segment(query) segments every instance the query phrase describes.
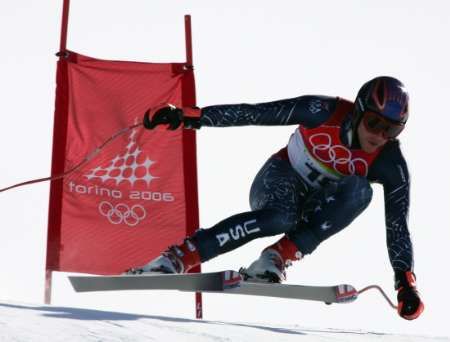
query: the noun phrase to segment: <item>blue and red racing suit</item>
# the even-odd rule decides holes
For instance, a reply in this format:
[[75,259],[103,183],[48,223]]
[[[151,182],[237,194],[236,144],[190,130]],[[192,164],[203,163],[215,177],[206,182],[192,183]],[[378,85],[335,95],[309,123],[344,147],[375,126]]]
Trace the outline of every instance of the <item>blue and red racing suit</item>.
[[351,126],[354,103],[339,98],[322,96],[303,96],[295,98],[257,104],[216,105],[202,108],[201,126],[220,127],[251,125],[298,125],[285,148],[270,157],[255,177],[250,192],[250,205],[252,210],[232,216],[207,229],[199,229],[192,238],[196,241],[202,261],[208,260],[218,255],[234,249],[256,238],[284,233],[294,242],[302,254],[310,254],[323,241],[349,225],[370,203],[372,196],[371,183],[380,183],[384,186],[385,217],[389,257],[394,271],[407,271],[413,269],[413,252],[408,228],[409,194],[409,177],[407,165],[397,140],[390,141],[374,153],[368,154],[362,150]]

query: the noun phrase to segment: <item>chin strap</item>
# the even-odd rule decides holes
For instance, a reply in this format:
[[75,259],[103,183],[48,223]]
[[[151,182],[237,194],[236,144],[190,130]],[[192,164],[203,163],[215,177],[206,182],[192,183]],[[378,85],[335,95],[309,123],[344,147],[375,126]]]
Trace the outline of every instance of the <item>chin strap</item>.
[[122,135],[134,129],[143,125],[142,123],[138,123],[125,128],[123,128],[118,131],[100,145],[98,146],[88,154],[86,156],[83,160],[70,169],[60,174],[53,176],[31,180],[9,186],[5,188],[0,189],[0,193],[15,188],[36,183],[47,181],[52,181],[56,180],[61,179],[74,172],[81,168],[85,164],[89,161],[96,157],[101,150],[112,142],[117,138]]

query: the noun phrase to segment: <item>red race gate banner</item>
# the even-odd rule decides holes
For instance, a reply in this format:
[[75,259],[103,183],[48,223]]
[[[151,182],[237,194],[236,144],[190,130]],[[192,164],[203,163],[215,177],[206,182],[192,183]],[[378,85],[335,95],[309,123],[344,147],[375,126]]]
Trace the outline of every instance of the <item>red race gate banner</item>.
[[[84,56],[66,49],[70,0],[63,0],[60,48],[58,65],[53,137],[52,166],[52,181],[50,191],[46,271],[45,303],[51,303],[51,271],[77,272],[97,274],[118,274],[131,267],[144,264],[156,256],[170,244],[179,243],[185,236],[193,233],[199,226],[195,130],[167,131],[163,126],[150,131],[144,129],[141,123],[144,114],[149,108],[169,103],[180,107],[195,106],[195,85],[192,61],[191,23],[189,14],[185,16],[186,63],[148,63],[102,60]],[[196,293],[195,300],[196,318],[202,318],[202,293]],[[201,272],[199,265],[192,272]]]
[[[59,186],[52,186],[48,244],[47,270],[101,274],[118,274],[130,267],[143,264],[160,253],[167,246],[180,241],[186,236],[187,218],[186,184],[189,180],[184,164],[186,156],[183,149],[186,142],[185,134],[194,133],[182,130],[168,131],[164,126],[150,131],[139,126],[119,136],[81,167],[63,179]],[[110,137],[124,128],[141,122],[146,109],[163,103],[169,103],[179,106],[183,106],[183,90],[188,82],[193,81],[192,70],[187,69],[185,64],[161,64],[99,60],[67,51],[59,63],[56,114],[63,116],[67,110],[65,141],[55,141],[64,151],[64,171],[72,168]]]

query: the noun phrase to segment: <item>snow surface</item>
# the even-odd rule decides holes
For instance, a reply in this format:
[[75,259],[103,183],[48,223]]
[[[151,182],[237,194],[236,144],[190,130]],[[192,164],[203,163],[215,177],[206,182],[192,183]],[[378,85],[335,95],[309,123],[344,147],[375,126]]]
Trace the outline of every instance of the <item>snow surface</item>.
[[2,302],[0,306],[0,341],[22,341],[26,342],[41,341],[187,341],[203,342],[236,341],[246,342],[263,341],[313,341],[317,342],[340,341],[361,341],[402,342],[450,341],[450,337],[444,337],[390,334],[369,331],[355,330],[341,330],[321,328],[309,328],[297,325],[273,325],[263,322],[242,322],[195,320],[175,317],[126,313],[55,306],[37,305],[9,302]]

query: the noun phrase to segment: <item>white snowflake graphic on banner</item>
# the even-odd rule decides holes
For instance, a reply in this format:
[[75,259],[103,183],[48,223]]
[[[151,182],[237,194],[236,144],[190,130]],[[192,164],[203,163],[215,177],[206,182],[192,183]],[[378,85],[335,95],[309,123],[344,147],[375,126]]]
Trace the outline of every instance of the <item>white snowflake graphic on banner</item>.
[[137,130],[134,128],[129,137],[129,142],[123,154],[116,155],[110,162],[107,167],[98,166],[90,171],[90,173],[84,176],[89,180],[94,179],[100,179],[104,183],[109,180],[113,180],[116,186],[124,182],[128,182],[132,187],[137,181],[141,180],[145,182],[148,186],[153,179],[158,178],[152,175],[148,169],[156,162],[151,160],[147,157],[143,162],[138,163],[138,158],[142,151],[137,144],[136,139]]

